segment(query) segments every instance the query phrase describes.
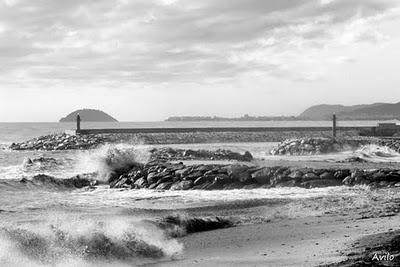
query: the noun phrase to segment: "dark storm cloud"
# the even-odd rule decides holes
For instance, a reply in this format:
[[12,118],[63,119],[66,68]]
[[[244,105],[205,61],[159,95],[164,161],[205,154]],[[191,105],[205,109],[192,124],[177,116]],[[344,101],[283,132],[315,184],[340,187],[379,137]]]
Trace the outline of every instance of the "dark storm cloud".
[[357,25],[350,27],[355,21],[366,21],[384,13],[396,6],[396,1],[374,0],[283,0],[271,1],[249,0],[208,0],[200,1],[190,0],[172,1],[152,0],[122,1],[100,0],[93,1],[85,0],[56,1],[52,0],[0,0],[0,58],[4,62],[0,69],[3,80],[19,78],[28,82],[64,81],[103,81],[123,83],[147,82],[145,83],[183,81],[202,82],[210,78],[228,79],[249,71],[259,71],[272,75],[292,77],[293,72],[284,61],[301,57],[302,49],[314,48],[318,49],[337,41],[344,29],[349,28],[342,43],[366,41],[377,41],[379,36],[374,32],[365,32]]

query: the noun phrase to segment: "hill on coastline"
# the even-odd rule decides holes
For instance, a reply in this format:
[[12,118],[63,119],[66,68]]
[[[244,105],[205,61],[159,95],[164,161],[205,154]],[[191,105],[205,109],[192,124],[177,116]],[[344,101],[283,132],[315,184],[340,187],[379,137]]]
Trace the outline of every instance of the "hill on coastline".
[[108,114],[100,110],[90,109],[81,109],[73,112],[72,112],[65,117],[61,118],[59,122],[72,122],[76,121],[76,118],[79,113],[80,116],[82,121],[91,122],[117,122],[117,120]]
[[316,120],[331,120],[333,114],[336,114],[339,120],[392,120],[396,119],[400,120],[400,102],[398,103],[377,103],[347,106],[341,105],[329,105],[325,104],[312,106],[304,111],[298,116],[253,116],[245,115],[241,117],[231,118],[212,116],[176,116],[167,118],[166,121],[293,121]]
[[385,103],[377,103],[366,105],[356,105],[352,106],[336,105],[319,105],[313,106],[307,109],[302,113],[298,117],[298,118],[314,120],[328,120],[332,118],[332,114],[336,114],[340,119],[345,120],[366,120],[383,119],[387,120],[394,119],[400,119],[400,102],[395,104]]

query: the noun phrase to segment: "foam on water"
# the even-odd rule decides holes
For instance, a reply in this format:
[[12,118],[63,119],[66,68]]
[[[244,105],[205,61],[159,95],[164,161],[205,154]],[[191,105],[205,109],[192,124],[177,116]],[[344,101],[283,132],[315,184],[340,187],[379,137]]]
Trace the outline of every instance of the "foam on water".
[[182,254],[183,246],[177,240],[167,237],[163,231],[154,224],[148,222],[117,219],[102,221],[84,219],[71,220],[71,218],[49,219],[49,224],[27,225],[16,227],[4,225],[0,229],[0,266],[72,266],[70,262],[80,262],[79,266],[90,266],[104,262],[117,263],[139,263],[149,259],[170,258]]
[[85,152],[80,152],[78,160],[75,167],[76,169],[81,171],[81,173],[85,173],[98,172],[98,180],[106,180],[110,173],[116,170],[138,163],[144,163],[148,161],[150,155],[148,147],[144,146],[128,144],[112,144],[114,145],[107,144],[109,145],[104,145],[97,149]]
[[280,160],[305,161],[322,161],[331,162],[344,161],[355,158],[359,158],[368,162],[400,162],[400,154],[389,147],[371,144],[363,146],[358,149],[354,150],[349,150],[337,153],[324,154],[312,155],[272,155],[267,152],[260,156],[261,159],[269,160],[273,161]]

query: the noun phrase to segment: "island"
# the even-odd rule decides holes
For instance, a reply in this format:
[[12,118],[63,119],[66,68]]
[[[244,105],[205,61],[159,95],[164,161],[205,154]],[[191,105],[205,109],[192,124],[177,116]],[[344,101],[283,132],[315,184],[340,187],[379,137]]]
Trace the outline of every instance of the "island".
[[76,118],[79,113],[80,116],[82,121],[91,122],[118,122],[117,120],[108,114],[100,110],[92,109],[81,109],[73,112],[69,114],[65,117],[61,118],[59,122],[72,122],[76,121]]

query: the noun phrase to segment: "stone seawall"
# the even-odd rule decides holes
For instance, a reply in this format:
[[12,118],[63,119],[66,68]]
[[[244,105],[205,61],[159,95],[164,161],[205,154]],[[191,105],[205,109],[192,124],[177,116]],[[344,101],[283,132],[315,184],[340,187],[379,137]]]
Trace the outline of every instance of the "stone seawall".
[[137,165],[127,169],[116,170],[109,178],[110,187],[117,188],[142,189],[142,188],[162,190],[190,190],[194,189],[211,190],[247,189],[279,187],[297,187],[310,188],[345,185],[349,186],[356,185],[368,185],[374,187],[400,187],[400,170],[392,170],[328,169],[294,168],[275,166],[277,167],[262,167],[243,165],[238,164],[228,165],[203,164],[199,165],[186,166],[182,163],[173,163],[154,161],[144,165]]
[[292,139],[286,140],[282,142],[275,148],[271,152],[272,155],[313,155],[333,153],[355,150],[361,147],[369,144],[373,144],[378,145],[383,147],[387,147],[397,152],[400,152],[400,139],[385,139],[373,138],[351,137],[346,138],[312,138]]
[[[281,142],[287,139],[300,138],[322,137],[331,135],[331,131],[289,131],[277,132],[217,132],[171,133],[134,134],[100,134],[80,135],[58,134],[43,136],[19,143],[13,143],[9,148],[15,150],[59,150],[82,149],[91,149],[107,143],[121,143],[162,144],[177,144],[200,143],[223,143],[246,142]],[[358,135],[357,131],[340,131],[338,137],[353,137]]]

